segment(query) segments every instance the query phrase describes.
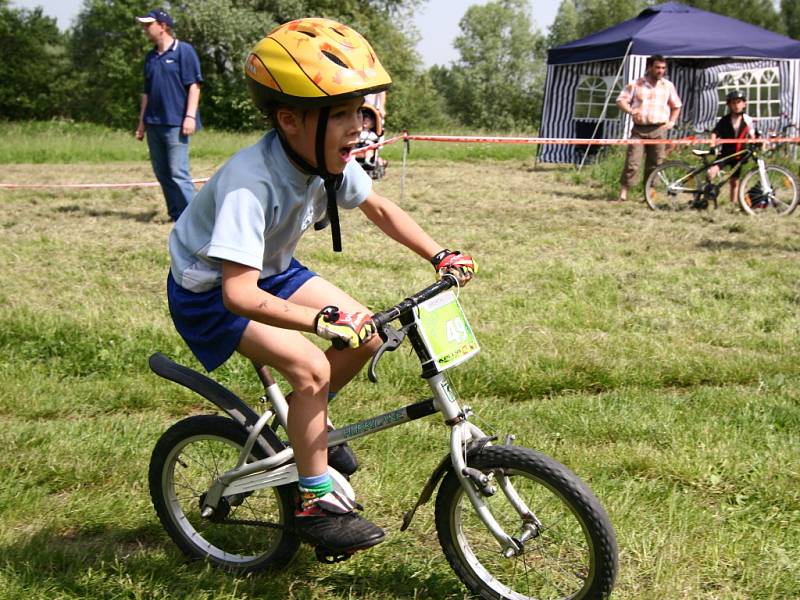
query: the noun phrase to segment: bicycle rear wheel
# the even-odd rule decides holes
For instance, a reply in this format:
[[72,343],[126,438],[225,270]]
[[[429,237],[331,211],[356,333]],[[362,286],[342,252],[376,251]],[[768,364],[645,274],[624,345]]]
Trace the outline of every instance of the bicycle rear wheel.
[[780,215],[787,215],[792,213],[797,206],[799,198],[797,181],[789,170],[779,165],[766,165],[765,170],[768,183],[772,190],[771,194],[764,194],[759,170],[755,169],[747,173],[742,180],[739,191],[739,202],[743,211],[751,215],[770,213]]
[[[234,467],[247,438],[245,429],[228,417],[202,415],[187,418],[175,424],[161,436],[152,454],[149,472],[150,493],[157,514],[163,526],[178,547],[192,559],[205,559],[226,570],[239,573],[247,573],[285,566],[293,557],[300,545],[300,540],[283,527],[291,522],[294,506],[294,492],[291,486],[268,488],[222,498],[215,515],[210,518],[200,517],[200,508],[207,489],[216,476]],[[254,459],[266,458],[257,445],[253,451]]]
[[656,211],[674,211],[683,210],[693,207],[696,202],[702,198],[702,189],[699,178],[692,172],[693,168],[689,164],[678,161],[670,161],[662,164],[653,171],[648,178],[645,185],[645,201],[650,209]]
[[[585,599],[606,598],[611,593],[617,569],[617,546],[614,531],[607,514],[594,495],[578,477],[558,462],[542,454],[526,448],[510,446],[488,446],[468,457],[468,465],[494,478],[492,484],[498,488],[494,495],[482,499],[507,534],[519,539],[526,529],[534,534],[524,543],[524,552],[510,558],[504,556],[498,543],[478,517],[455,473],[451,470],[444,479],[437,495],[435,513],[437,531],[444,554],[454,571],[471,592],[484,599]],[[529,511],[523,518],[502,488],[503,477],[510,484]]]

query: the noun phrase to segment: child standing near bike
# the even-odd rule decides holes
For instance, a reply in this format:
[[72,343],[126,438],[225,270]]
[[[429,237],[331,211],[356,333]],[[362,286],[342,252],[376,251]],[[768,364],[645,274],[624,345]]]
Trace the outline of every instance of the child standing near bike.
[[[255,46],[245,61],[245,75],[255,104],[274,126],[259,142],[238,152],[206,183],[175,225],[169,240],[171,263],[167,286],[170,311],[176,328],[205,368],[212,371],[236,351],[259,364],[269,365],[282,374],[293,389],[288,416],[288,433],[297,464],[301,500],[295,515],[295,532],[307,542],[340,553],[373,546],[383,540],[383,530],[354,513],[351,503],[335,494],[328,469],[327,436],[327,405],[330,398],[352,379],[380,345],[367,309],[342,290],[305,267],[293,256],[297,243],[311,225],[329,219],[336,249],[340,249],[337,208],[357,208],[386,235],[433,263],[438,273],[453,272],[466,284],[476,269],[470,256],[442,248],[401,208],[372,190],[372,180],[351,156],[362,128],[361,106],[365,95],[386,90],[392,82],[367,41],[359,33],[335,21],[314,18],[296,20],[278,27]],[[311,333],[347,346],[348,350],[321,350],[300,332]]]
[[[756,137],[756,130],[752,118],[746,114],[746,96],[741,90],[733,90],[727,94],[726,99],[728,111],[716,124],[711,134],[711,147],[716,147],[718,139],[739,139],[743,140]],[[743,161],[743,156],[733,156],[743,149],[743,142],[722,144],[719,153],[721,158],[731,156],[726,162],[708,168],[709,179],[714,179],[719,173],[721,167],[726,166],[734,170],[729,180],[730,198],[732,203],[737,203],[739,183],[739,175]]]

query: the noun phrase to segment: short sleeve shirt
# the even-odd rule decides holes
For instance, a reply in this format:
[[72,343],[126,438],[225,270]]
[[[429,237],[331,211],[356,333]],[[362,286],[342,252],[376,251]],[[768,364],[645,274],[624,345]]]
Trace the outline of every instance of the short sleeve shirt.
[[[290,162],[274,129],[255,144],[238,152],[203,186],[177,222],[170,235],[169,242],[172,275],[178,285],[192,292],[207,291],[221,285],[223,261],[229,261],[259,269],[261,278],[281,273],[288,268],[298,242],[311,225],[325,217],[327,197],[321,178],[302,172]],[[372,188],[372,180],[354,159],[346,164],[342,181],[337,191],[337,205],[345,209],[352,209],[364,203]]]
[[[146,55],[144,65],[144,92],[148,97],[144,120],[146,124],[178,127],[182,125],[186,111],[189,85],[203,82],[198,56],[190,44],[175,39],[171,47],[159,55],[155,48]],[[194,116],[198,130],[201,126],[199,112]]]
[[644,76],[626,85],[618,97],[629,102],[632,109],[639,108],[642,125],[660,125],[669,121],[671,110],[682,107],[682,103],[672,82],[662,78],[653,84]]

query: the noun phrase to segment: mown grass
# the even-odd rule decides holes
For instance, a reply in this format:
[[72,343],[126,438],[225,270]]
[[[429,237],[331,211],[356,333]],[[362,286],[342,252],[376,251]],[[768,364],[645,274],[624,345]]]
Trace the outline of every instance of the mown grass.
[[[392,163],[378,190],[396,199],[444,244],[470,250],[480,262],[480,277],[461,294],[483,352],[454,373],[455,388],[494,431],[517,433],[519,442],[555,456],[587,480],[609,511],[620,541],[621,567],[615,598],[791,598],[800,596],[800,366],[800,267],[796,217],[750,219],[726,207],[703,214],[655,215],[639,204],[613,205],[593,182],[573,184],[569,169],[537,166],[530,159],[476,163],[420,159],[412,153],[400,198],[400,163]],[[149,454],[161,431],[187,414],[212,410],[202,399],[149,373],[146,360],[156,350],[198,368],[169,323],[163,288],[168,263],[163,201],[157,189],[1,192],[0,297],[0,442],[6,450],[0,457],[0,598],[463,598],[465,593],[438,550],[430,505],[421,509],[408,532],[399,533],[400,521],[447,447],[444,428],[433,417],[353,443],[364,466],[352,479],[369,517],[388,530],[386,543],[336,566],[320,566],[306,547],[285,572],[241,579],[184,560],[162,530],[149,503],[146,476]],[[431,281],[430,267],[404,250],[390,246],[357,213],[343,214],[344,254],[332,254],[328,232],[308,235],[299,249],[300,259],[378,310]],[[378,386],[361,376],[339,396],[332,410],[340,424],[411,402],[426,392],[412,354],[401,350],[381,362]],[[147,163],[129,162],[81,165],[14,165],[13,176],[25,182],[64,176],[79,180],[147,175]],[[252,402],[261,393],[246,361],[236,358],[213,375]],[[195,170],[212,169],[218,157],[197,158]]]
[[[117,161],[148,161],[147,143],[136,141],[133,135],[134,123],[130,132],[111,129],[98,125],[65,121],[35,122],[4,122],[0,120],[0,164],[41,163],[73,164],[78,163],[105,163]],[[534,155],[534,146],[475,144],[448,144],[411,141],[410,156],[414,159],[465,160],[524,160]],[[192,159],[219,164],[240,148],[255,142],[264,132],[235,133],[203,129],[192,137],[190,149]],[[385,147],[383,151],[389,160],[398,161],[402,159],[402,143],[394,143]],[[437,132],[437,134],[467,134],[461,131]],[[397,133],[387,132],[389,138]]]

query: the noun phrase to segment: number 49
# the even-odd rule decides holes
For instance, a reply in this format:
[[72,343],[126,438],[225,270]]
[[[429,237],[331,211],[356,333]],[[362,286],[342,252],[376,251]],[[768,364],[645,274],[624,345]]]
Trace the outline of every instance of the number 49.
[[446,335],[448,342],[455,343],[460,343],[466,341],[467,337],[467,333],[464,320],[460,318],[457,318],[446,321]]

